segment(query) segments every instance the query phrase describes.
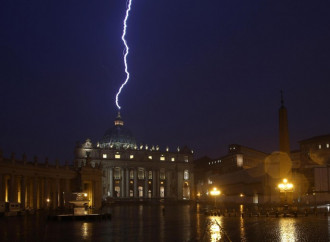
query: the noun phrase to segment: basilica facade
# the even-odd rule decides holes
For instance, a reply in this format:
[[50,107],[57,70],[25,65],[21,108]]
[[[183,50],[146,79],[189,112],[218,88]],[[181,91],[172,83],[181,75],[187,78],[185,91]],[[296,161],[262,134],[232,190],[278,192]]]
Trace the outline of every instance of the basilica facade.
[[79,167],[90,166],[98,166],[102,167],[102,196],[103,200],[109,199],[124,200],[144,199],[189,200],[194,198],[194,193],[193,152],[187,147],[177,148],[175,152],[171,152],[167,146],[163,151],[158,146],[138,145],[135,140],[129,129],[125,126],[119,112],[114,122],[114,126],[106,131],[102,139],[98,143],[93,143],[88,139],[82,144],[77,144],[75,151],[75,166]]

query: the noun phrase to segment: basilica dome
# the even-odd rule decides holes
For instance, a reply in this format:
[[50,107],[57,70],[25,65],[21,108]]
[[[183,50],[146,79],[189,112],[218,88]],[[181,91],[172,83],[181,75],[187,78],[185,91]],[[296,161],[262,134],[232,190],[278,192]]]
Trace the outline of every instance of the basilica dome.
[[106,147],[119,149],[123,148],[126,149],[130,148],[132,149],[136,147],[136,142],[134,137],[128,128],[125,126],[120,114],[118,111],[118,115],[114,121],[115,125],[111,128],[106,131],[103,137],[99,143],[101,148],[105,148]]

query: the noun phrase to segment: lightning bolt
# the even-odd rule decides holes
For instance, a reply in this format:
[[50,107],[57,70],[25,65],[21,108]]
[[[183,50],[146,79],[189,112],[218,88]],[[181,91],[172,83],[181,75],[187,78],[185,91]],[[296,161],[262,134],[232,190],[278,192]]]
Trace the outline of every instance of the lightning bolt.
[[120,111],[121,107],[119,104],[119,96],[123,88],[127,83],[129,79],[130,75],[129,71],[128,73],[127,57],[129,53],[129,47],[128,47],[126,39],[125,40],[127,26],[127,22],[129,15],[130,9],[131,11],[131,6],[132,0],[128,0],[127,2],[126,13],[123,23],[123,33],[121,38],[123,42],[125,47],[124,54],[124,62],[125,68],[126,78],[124,82],[120,87],[116,95],[116,105]]

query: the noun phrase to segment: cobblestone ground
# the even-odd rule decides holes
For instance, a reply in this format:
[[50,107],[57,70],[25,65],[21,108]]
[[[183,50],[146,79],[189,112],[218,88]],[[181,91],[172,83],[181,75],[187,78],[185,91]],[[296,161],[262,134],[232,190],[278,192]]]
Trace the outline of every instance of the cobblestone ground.
[[197,210],[195,206],[185,205],[124,205],[117,205],[107,209],[112,215],[112,220],[87,222],[83,221],[48,221],[45,213],[20,217],[0,217],[0,241],[111,241],[329,241],[330,235],[330,217],[325,216],[291,217],[243,217],[207,216]]

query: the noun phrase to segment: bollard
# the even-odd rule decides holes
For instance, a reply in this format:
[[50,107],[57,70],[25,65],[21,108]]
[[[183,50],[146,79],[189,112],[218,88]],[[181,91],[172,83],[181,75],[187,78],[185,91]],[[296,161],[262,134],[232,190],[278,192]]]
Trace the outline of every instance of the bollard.
[[278,212],[276,210],[275,216],[278,217]]
[[244,217],[244,213],[242,211],[241,215],[242,219]]

